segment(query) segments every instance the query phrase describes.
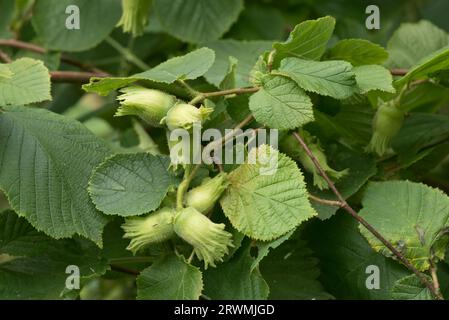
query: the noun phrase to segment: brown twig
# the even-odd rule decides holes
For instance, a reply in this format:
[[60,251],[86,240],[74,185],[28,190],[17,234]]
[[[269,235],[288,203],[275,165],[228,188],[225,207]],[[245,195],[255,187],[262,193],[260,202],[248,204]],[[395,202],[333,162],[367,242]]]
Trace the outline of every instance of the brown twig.
[[253,93],[257,92],[260,88],[258,87],[249,87],[247,88],[238,88],[226,90],[211,92],[205,93],[201,93],[195,97],[195,98],[190,101],[190,104],[195,104],[199,103],[208,98],[220,96],[224,96],[236,94],[240,94]]
[[437,267],[431,258],[430,260],[429,258],[430,267],[430,271],[434,287],[436,292],[440,295],[441,295],[440,285],[437,273]]
[[5,53],[5,52],[0,49],[0,60],[4,61],[6,63],[11,63],[12,61],[12,60],[9,56],[9,55]]
[[224,143],[225,143],[230,139],[241,129],[245,126],[253,121],[254,117],[251,115],[247,117],[241,122],[234,127],[234,129],[229,132],[224,136],[220,139],[215,140],[211,142],[204,147],[203,152],[205,154],[209,154],[216,148]]
[[138,276],[140,273],[137,271],[133,269],[126,268],[115,264],[110,264],[111,270],[114,271],[123,273],[135,276]]
[[309,193],[309,198],[313,201],[318,203],[330,206],[333,206],[342,208],[344,205],[343,203],[339,201],[323,199],[310,194]]
[[409,70],[408,69],[400,68],[392,68],[394,69],[390,69],[391,74],[395,76],[403,76],[407,74]]
[[[0,46],[4,46],[16,48],[34,52],[39,54],[43,54],[48,53],[46,49],[31,43],[29,43],[14,39],[0,39]],[[68,57],[62,56],[61,59],[63,62],[77,67],[81,69],[95,73],[99,76],[109,76],[110,74],[100,69],[70,58]]]
[[441,300],[443,299],[441,295],[437,291],[433,284],[429,282],[425,276],[420,272],[386,239],[372,226],[364,219],[349,205],[341,194],[337,189],[331,179],[327,175],[321,166],[318,161],[300,135],[296,131],[292,134],[312,161],[322,177],[324,178],[330,188],[342,204],[342,208],[346,211],[361,224],[381,242],[411,271],[415,274],[418,278],[432,293],[436,299]]
[[101,77],[103,76],[96,73],[85,72],[65,71],[52,71],[51,73],[50,71],[51,79],[53,82],[74,83],[79,83],[83,84],[89,82],[91,77]]

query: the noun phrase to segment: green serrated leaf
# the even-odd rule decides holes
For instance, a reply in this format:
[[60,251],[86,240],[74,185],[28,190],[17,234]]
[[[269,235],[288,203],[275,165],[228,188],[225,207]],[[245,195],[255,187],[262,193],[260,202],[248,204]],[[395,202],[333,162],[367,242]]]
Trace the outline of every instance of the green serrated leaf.
[[[434,189],[423,184],[406,181],[390,181],[388,182],[370,183],[366,190],[362,201],[363,207],[359,214],[389,241],[420,271],[425,271],[430,267],[429,260],[433,255],[437,258],[442,259],[449,239],[440,232],[449,226],[449,198],[438,189]],[[373,248],[387,256],[391,256],[390,251],[376,238],[363,228],[361,233],[366,237]]]
[[307,95],[298,85],[298,84],[289,78],[275,75],[267,75],[261,79],[262,87],[259,91],[251,96],[249,103],[249,107],[257,121],[262,124],[271,128],[283,130],[296,128],[314,120],[312,105],[313,106],[311,99]]
[[224,77],[219,86],[220,90],[224,90],[236,88],[236,71],[238,64],[238,60],[230,55],[229,60],[229,64],[228,69]]
[[391,68],[410,68],[414,66],[427,56],[435,52],[448,45],[449,45],[449,34],[432,24],[431,22],[423,20],[417,23],[404,23],[398,28],[389,41],[387,47],[389,54],[389,58],[386,65]]
[[243,0],[210,1],[206,0],[154,0],[154,8],[158,19],[161,25],[163,30],[183,41],[194,43],[200,43],[218,39],[226,32],[237,19],[240,13],[243,9]]
[[202,47],[183,56],[172,58],[147,71],[136,74],[132,77],[144,80],[149,80],[159,82],[167,83],[169,84],[174,82],[179,79],[184,80],[193,80],[205,74],[212,66],[215,60],[215,55],[214,51],[206,47]]
[[303,222],[316,215],[309,202],[303,176],[294,161],[282,154],[265,145],[249,151],[249,159],[257,159],[254,164],[245,163],[229,174],[230,185],[221,199],[221,205],[225,214],[237,230],[254,239],[261,240],[272,240],[285,234],[293,229]]
[[215,54],[213,50],[203,47],[185,55],[173,58],[166,61],[147,71],[133,75],[127,78],[122,77],[92,78],[89,84],[83,85],[83,89],[88,92],[94,92],[104,96],[115,90],[141,80],[148,80],[150,81],[171,84],[178,80],[193,80],[205,74],[213,64],[215,59]]
[[[396,300],[433,300],[432,294],[428,288],[424,286],[420,280],[417,276],[413,274],[397,280],[392,289],[392,298]],[[430,283],[432,280],[429,276],[425,276]]]
[[[306,238],[320,261],[321,273],[320,280],[327,290],[338,299],[366,299],[377,300],[391,299],[391,290],[396,280],[411,274],[406,268],[395,261],[375,252],[359,232],[357,222],[351,217],[343,212],[325,221],[313,221],[306,230]],[[379,267],[379,289],[368,289],[367,284],[368,277],[373,273],[367,272],[370,266]]]
[[261,263],[260,269],[270,288],[270,299],[293,300],[320,300],[333,298],[332,295],[328,294],[318,280],[320,273],[318,265],[318,260],[313,256],[313,252],[309,249],[304,241],[300,239],[293,239],[285,242],[280,247],[273,250]]
[[[21,58],[7,65],[9,72],[6,73],[6,76],[0,77],[0,106],[13,105],[24,105],[43,101],[47,100],[51,100],[50,87],[51,89],[50,76],[48,70],[41,61],[28,58]],[[6,72],[4,66],[3,68],[4,72]]]
[[138,153],[136,154],[119,154],[109,158],[95,169],[90,179],[88,188],[90,196],[97,209],[109,215],[132,216],[144,214],[153,211],[158,208],[166,195],[169,188],[174,182],[173,175],[167,171],[170,164],[170,159],[166,156],[156,156],[146,153]]
[[394,150],[403,155],[415,153],[427,146],[435,144],[448,138],[449,136],[449,117],[442,114],[418,113],[411,113],[406,119],[402,128],[399,134],[393,141]]
[[181,257],[172,254],[163,257],[147,268],[137,277],[137,298],[143,300],[195,300],[199,299],[203,288],[202,273],[198,268],[189,264]]
[[291,78],[298,83],[299,86],[305,90],[338,99],[345,99],[356,93],[356,81],[352,66],[348,62],[342,61],[325,61],[321,62],[311,61],[295,58],[285,58],[281,63],[279,73]]
[[240,248],[229,261],[219,265],[217,268],[210,268],[204,272],[205,286],[205,295],[212,299],[221,300],[231,299],[234,300],[259,300],[266,299],[269,293],[269,289],[267,284],[259,272],[258,268],[252,268],[254,261],[250,254],[250,249],[249,240]]
[[365,65],[382,65],[388,58],[388,52],[381,46],[364,39],[343,39],[330,49],[326,56],[327,60],[344,60],[350,62],[355,67]]
[[318,19],[305,21],[297,25],[290,35],[286,42],[273,44],[273,48],[276,49],[276,60],[279,61],[287,57],[294,57],[304,59],[319,60],[324,53],[328,42],[330,39],[333,33],[335,25],[335,18],[328,16]]
[[7,64],[0,64],[0,77],[9,79],[12,78],[13,74],[13,72],[12,72]]
[[251,270],[253,270],[258,267],[260,263],[270,252],[278,247],[290,238],[293,234],[295,230],[292,230],[286,234],[274,240],[270,241],[255,241],[254,246],[257,247],[257,257],[255,258],[251,268]]
[[81,280],[104,274],[109,267],[106,260],[102,258],[100,250],[92,243],[82,239],[55,240],[36,230],[24,219],[19,217],[13,211],[0,212],[0,299],[62,299],[61,294],[66,290],[66,280],[72,273],[65,273],[68,266],[78,266]]
[[401,87],[414,80],[421,79],[419,80],[427,79],[430,75],[439,71],[444,70],[449,68],[449,45],[424,58],[421,62],[416,65],[403,77],[395,82],[396,87]]
[[374,115],[374,111],[370,106],[357,104],[355,105],[349,104],[351,105],[342,105],[338,114],[334,116],[327,115],[318,111],[315,111],[316,122],[324,129],[341,136],[344,142],[354,145],[365,146],[369,143],[372,135],[372,122]]
[[[60,0],[56,1],[50,0],[38,0],[33,9],[32,24],[39,38],[47,49],[58,51],[83,51],[91,48],[95,46],[105,39],[114,28],[119,20],[121,13],[120,0],[98,0],[94,1],[86,0]],[[66,22],[72,23],[75,18],[79,18],[79,29],[71,29],[66,26]],[[70,11],[66,14],[66,9],[70,6],[75,6],[79,8],[79,16],[76,16],[76,11]]]
[[87,183],[92,171],[110,152],[106,145],[78,122],[50,112],[46,110],[23,107],[6,107],[0,114],[0,187],[8,197],[11,206],[19,215],[24,217],[36,228],[55,238],[69,237],[78,234],[82,235],[94,241],[98,244],[102,243],[102,231],[107,219],[95,209],[89,198],[87,191]]
[[214,64],[205,75],[206,80],[218,87],[224,78],[229,66],[229,57],[231,56],[238,60],[238,63],[236,69],[236,78],[235,83],[236,87],[242,87],[249,86],[250,73],[257,60],[260,55],[271,47],[272,42],[266,41],[240,41],[229,39],[214,41],[204,44],[215,51],[216,57]]
[[362,94],[364,94],[374,90],[379,90],[384,92],[395,93],[396,91],[392,84],[393,82],[393,78],[390,71],[382,66],[376,65],[365,65],[364,66],[354,67],[353,71],[355,75],[358,87],[359,87]]

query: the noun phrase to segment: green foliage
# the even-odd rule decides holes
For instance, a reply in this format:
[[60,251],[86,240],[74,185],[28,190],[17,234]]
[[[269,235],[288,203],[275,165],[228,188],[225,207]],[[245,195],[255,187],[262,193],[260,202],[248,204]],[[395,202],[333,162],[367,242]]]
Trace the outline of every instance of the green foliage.
[[396,92],[392,84],[393,78],[389,70],[381,66],[375,65],[365,65],[353,69],[357,83],[361,93],[365,94],[371,91],[376,90],[392,93]]
[[261,85],[262,89],[250,97],[249,107],[258,122],[269,127],[283,130],[288,129],[294,129],[314,120],[313,116],[312,103],[310,99],[302,89],[291,79],[281,76],[277,76],[267,75],[261,79]]
[[0,80],[0,105],[24,105],[43,101],[47,100],[51,100],[50,89],[50,76],[47,69],[41,61],[35,60],[28,58],[23,58],[15,61],[10,64],[1,65]]
[[[59,0],[3,1],[0,9],[0,299],[282,299],[434,299],[449,296],[449,201],[447,197],[449,169],[449,38],[444,1],[381,1],[381,30],[365,30],[365,5],[353,1],[203,0]],[[80,270],[80,288],[69,288],[70,266]],[[79,7],[80,30],[69,26],[76,21]],[[385,240],[398,250],[395,254],[386,249]],[[408,269],[402,259],[407,259],[418,271]],[[170,138],[182,135],[180,145]],[[367,223],[378,232],[368,232]],[[178,160],[196,160],[185,164]]]
[[[392,181],[380,183],[370,183],[364,194],[362,202],[363,208],[359,214],[372,225],[403,253],[416,268],[423,271],[429,269],[431,259],[444,259],[448,239],[444,230],[448,227],[449,211],[449,198],[439,190],[421,184],[404,181]],[[376,251],[381,252],[387,256],[391,256],[390,252],[376,239],[370,233],[363,229],[362,232]]]
[[[270,299],[299,300],[303,300],[332,299],[332,296],[325,291],[318,279],[319,273],[318,259],[313,256],[313,252],[308,248],[305,242],[299,239],[293,239],[285,242],[280,247],[273,250],[261,263],[261,272],[270,287]],[[284,270],[295,270],[295,272],[287,272]]]
[[224,299],[247,300],[256,300],[267,299],[269,292],[269,288],[263,277],[262,277],[258,268],[253,268],[254,260],[250,254],[250,247],[247,243],[234,255],[232,259],[223,264],[217,268],[208,270],[204,275],[205,279],[205,294],[212,299]]
[[71,265],[79,266],[81,278],[86,279],[103,275],[108,268],[107,261],[101,257],[101,251],[90,242],[78,239],[55,240],[36,230],[24,219],[19,217],[12,211],[0,212],[0,295],[2,299],[60,299],[66,287],[66,268]]
[[203,284],[201,271],[188,263],[182,258],[175,255],[171,255],[162,257],[151,266],[143,270],[137,279],[137,288],[138,286],[137,298],[147,300],[159,300],[163,299],[178,300],[195,300],[199,298],[203,288]]
[[[392,289],[392,295],[393,299],[398,300],[433,300],[432,294],[428,288],[424,286],[418,278],[414,274],[409,276],[405,277],[398,280],[396,282]],[[427,277],[427,281],[431,281],[431,277]]]
[[330,39],[334,30],[335,24],[335,18],[328,16],[315,20],[306,21],[297,25],[290,35],[286,42],[280,43],[276,43],[272,46],[276,51],[276,58],[280,61],[286,57],[294,57],[304,59],[319,60],[324,53],[328,42]]
[[317,93],[321,95],[328,96],[338,99],[344,99],[348,98],[355,93],[356,84],[355,74],[350,63],[343,61],[325,61],[321,62],[309,61],[296,58],[287,58],[282,60],[279,73],[286,76],[294,80],[302,88],[307,91]]
[[184,41],[195,43],[200,43],[220,38],[231,26],[236,20],[243,8],[243,0],[237,0],[217,1],[197,0],[154,0],[154,7],[157,16],[164,31]]
[[[240,166],[229,175],[230,186],[220,201],[225,214],[236,229],[251,238],[261,240],[272,240],[288,232],[303,222],[316,215],[308,200],[302,174],[293,161],[286,156],[266,146],[250,151],[249,158],[257,159],[255,164],[246,163]],[[276,169],[270,166],[274,164],[278,165]],[[276,172],[270,174],[270,169]],[[245,212],[244,216],[240,212]]]
[[409,68],[414,66],[427,56],[435,52],[448,45],[449,45],[449,35],[445,32],[428,21],[421,21],[418,23],[408,23],[402,24],[398,30],[393,35],[388,43],[387,49],[389,53],[389,59],[387,63],[389,66],[401,68]]
[[[74,51],[83,51],[91,48],[97,45],[106,38],[118,22],[121,13],[119,0],[99,0],[94,2],[87,0],[60,0],[56,2],[49,0],[38,0],[33,9],[33,14],[32,23],[39,38],[47,49],[51,50]],[[66,28],[66,20],[70,17],[66,12],[66,8],[71,5],[76,5],[79,9],[80,30],[76,31]],[[79,32],[84,29],[87,32]]]
[[119,154],[107,159],[94,170],[89,182],[89,193],[91,198],[97,209],[108,215],[133,216],[139,215],[153,211],[158,208],[166,195],[169,187],[175,183],[174,176],[167,171],[170,164],[169,158],[164,156],[154,156],[150,154],[142,153],[137,154]]
[[[310,242],[312,248],[315,252],[317,257],[320,261],[321,273],[320,279],[327,290],[334,296],[339,299],[379,299],[383,300],[388,299],[392,299],[391,294],[391,290],[397,280],[410,274],[407,269],[393,260],[375,252],[360,234],[357,227],[357,223],[343,213],[340,213],[330,219],[323,222],[315,222],[307,228],[306,237]],[[372,265],[377,266],[381,270],[380,285],[378,290],[369,290],[366,286],[367,275],[366,268]]]
[[107,220],[101,213],[96,210],[87,193],[87,184],[92,171],[110,152],[107,146],[79,123],[62,116],[41,109],[21,107],[4,107],[5,112],[0,113],[0,184],[2,189],[8,197],[11,206],[19,215],[24,217],[36,228],[55,238],[69,237],[75,234],[79,234],[91,239],[100,245],[102,230]]
[[334,46],[328,51],[326,58],[330,60],[344,60],[350,62],[354,66],[359,66],[373,64],[377,64],[381,65],[387,60],[389,55],[387,50],[379,45],[363,39],[342,39]]
[[206,80],[218,87],[225,77],[224,73],[228,70],[229,64],[229,57],[233,57],[237,59],[236,64],[236,80],[235,87],[242,87],[250,85],[249,78],[249,74],[258,58],[264,51],[269,50],[271,46],[271,42],[267,41],[238,41],[230,39],[225,39],[205,43],[207,47],[215,51],[216,57],[214,64],[205,75]]
[[135,82],[145,80],[170,84],[174,83],[177,80],[193,80],[205,74],[214,63],[215,55],[213,50],[204,47],[191,52],[183,56],[176,57],[164,62],[149,70],[126,78],[111,77],[101,78],[91,78],[90,83],[83,86],[83,89],[88,92],[93,92],[102,95],[106,95],[113,90],[123,87]]

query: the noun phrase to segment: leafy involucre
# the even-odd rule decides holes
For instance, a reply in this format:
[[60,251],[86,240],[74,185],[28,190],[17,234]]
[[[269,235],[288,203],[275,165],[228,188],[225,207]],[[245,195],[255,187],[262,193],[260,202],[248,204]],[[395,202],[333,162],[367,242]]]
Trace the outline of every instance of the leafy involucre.
[[340,41],[333,47],[329,51],[326,55],[326,58],[330,60],[344,60],[350,62],[353,66],[357,66],[375,64],[383,64],[388,58],[388,52],[382,47],[367,40],[363,39],[345,39]]
[[107,221],[105,217],[95,209],[89,198],[87,191],[88,180],[92,171],[109,153],[107,146],[80,123],[42,109],[35,109],[23,107],[4,107],[5,111],[0,113],[0,186],[7,195],[11,206],[19,215],[24,217],[36,228],[55,238],[69,237],[77,233],[101,244],[102,229]]
[[381,66],[377,65],[366,65],[362,66],[356,67],[353,70],[356,78],[357,84],[360,89],[362,94],[366,93],[373,90],[378,90],[391,93],[395,93],[395,89],[392,84],[393,78],[389,70]]
[[288,157],[265,145],[258,148],[252,149],[249,154],[249,159],[258,159],[255,164],[245,163],[229,174],[230,185],[221,200],[221,204],[225,214],[237,230],[252,238],[260,240],[271,240],[283,235],[296,227],[302,222],[316,215],[309,202],[303,176],[295,163]]
[[298,83],[301,88],[321,95],[328,96],[338,99],[344,99],[349,97],[356,91],[356,83],[355,76],[350,63],[343,61],[323,61],[321,62],[311,61],[295,58],[287,58],[281,61],[281,66],[279,70],[282,74],[291,78]]
[[66,268],[71,265],[79,267],[81,279],[84,279],[105,273],[108,267],[106,260],[101,257],[101,252],[93,243],[86,240],[55,240],[36,230],[24,219],[19,217],[13,211],[0,212],[0,299],[61,299],[61,294],[66,288],[66,280],[70,273],[66,274]]
[[185,55],[173,58],[166,61],[147,71],[133,75],[127,78],[119,77],[100,78],[92,77],[89,84],[83,85],[83,89],[88,92],[94,92],[102,95],[106,95],[110,92],[140,80],[146,80],[170,84],[180,79],[185,80],[193,80],[205,74],[213,64],[215,59],[215,54],[213,50],[203,47]]
[[328,16],[318,19],[305,21],[296,26],[285,43],[276,43],[272,46],[276,51],[276,59],[279,61],[286,57],[295,57],[303,59],[319,60],[325,51],[328,42],[332,35],[335,25],[335,18]]
[[172,254],[162,258],[146,269],[137,277],[137,298],[144,300],[197,300],[200,296],[203,288],[202,273],[198,268],[187,263],[184,259]]
[[[405,181],[390,181],[379,183],[372,183],[368,185],[362,201],[363,207],[359,214],[364,218],[388,240],[403,253],[406,258],[419,270],[423,271],[429,268],[429,259],[431,255],[431,247],[436,258],[443,259],[447,244],[447,237],[442,235],[441,231],[449,226],[449,198],[440,191],[422,184]],[[377,238],[361,227],[362,234],[366,237],[373,248],[388,256],[392,254]]]
[[[429,289],[425,286],[423,284],[417,276],[413,274],[400,279],[396,282],[392,289],[392,298],[396,300],[433,300],[433,297]],[[425,276],[430,283],[432,280],[429,276]]]
[[2,71],[3,77],[0,73],[0,106],[13,105],[22,105],[39,102],[47,100],[51,100],[50,87],[51,89],[50,76],[48,70],[41,61],[28,58],[22,58],[6,65],[2,65],[3,73]]
[[106,214],[112,215],[129,216],[140,215],[157,209],[161,203],[173,181],[171,174],[167,170],[170,163],[169,158],[164,156],[156,156],[145,153],[139,153],[137,154],[122,154],[116,155],[108,159],[95,169],[89,183],[89,190],[90,196],[97,208]]
[[287,77],[268,75],[262,79],[262,88],[250,97],[249,107],[258,122],[269,127],[282,130],[287,129],[294,129],[314,120],[311,100],[307,95],[294,81]]
[[[60,0],[56,1],[50,0],[39,0],[34,7],[32,21],[34,28],[38,34],[39,38],[47,49],[58,51],[81,51],[92,48],[106,38],[116,25],[119,20],[121,13],[120,0]],[[79,18],[80,22],[79,29],[70,29],[66,27],[66,21],[73,23],[71,15],[75,12],[66,13],[66,8],[72,5],[79,7]]]
[[183,41],[197,43],[218,39],[226,32],[237,19],[240,13],[243,9],[243,0],[210,1],[208,0],[154,0],[154,8],[160,23],[165,31]]

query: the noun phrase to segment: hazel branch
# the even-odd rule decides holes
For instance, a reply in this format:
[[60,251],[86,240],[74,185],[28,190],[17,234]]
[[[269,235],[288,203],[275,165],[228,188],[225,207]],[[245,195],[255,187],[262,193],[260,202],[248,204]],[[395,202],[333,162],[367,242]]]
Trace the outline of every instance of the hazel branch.
[[436,299],[442,300],[443,298],[433,284],[429,282],[425,276],[419,271],[386,239],[372,226],[364,219],[349,205],[330,179],[321,166],[316,158],[306,144],[300,135],[296,131],[292,134],[312,161],[322,177],[324,178],[330,188],[342,204],[342,208],[346,211],[361,224],[390,250],[408,269],[412,271],[425,286],[429,289]]
[[[40,54],[45,54],[48,52],[46,49],[31,43],[29,43],[14,39],[0,39],[0,46],[10,47],[14,48],[21,49],[33,52]],[[100,69],[90,65],[70,58],[65,56],[61,56],[61,61],[70,65],[75,66],[83,70],[95,73],[98,76],[111,76],[108,73]]]

